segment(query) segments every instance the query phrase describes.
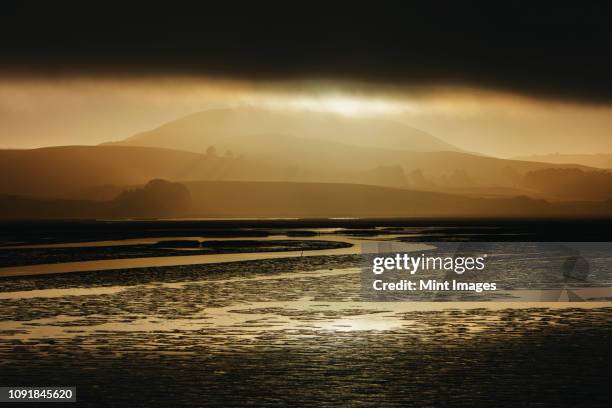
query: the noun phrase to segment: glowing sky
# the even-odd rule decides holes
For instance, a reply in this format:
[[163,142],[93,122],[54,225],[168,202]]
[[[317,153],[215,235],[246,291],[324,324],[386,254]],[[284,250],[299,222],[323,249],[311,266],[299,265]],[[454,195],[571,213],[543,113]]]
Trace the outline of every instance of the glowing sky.
[[201,79],[182,77],[153,77],[140,79],[87,78],[33,79],[4,77],[0,81],[0,148],[29,148],[57,145],[92,144],[121,139],[191,113],[215,107],[245,105],[263,106],[268,108],[335,112],[342,115],[376,115],[396,119],[432,134],[463,149],[503,157],[539,153],[612,153],[609,137],[612,130],[612,109],[608,106],[533,99],[512,94],[462,87],[411,87],[397,88],[348,83],[303,81],[274,83]]

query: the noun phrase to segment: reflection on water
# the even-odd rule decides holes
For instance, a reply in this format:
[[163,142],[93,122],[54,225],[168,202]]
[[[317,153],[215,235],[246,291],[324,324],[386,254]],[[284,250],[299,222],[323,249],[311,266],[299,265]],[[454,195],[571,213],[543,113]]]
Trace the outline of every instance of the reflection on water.
[[[285,251],[279,252],[226,253],[222,254],[190,255],[120,259],[111,259],[77,262],[68,262],[48,264],[41,264],[0,268],[0,276],[12,276],[75,272],[84,271],[94,271],[164,266],[187,265],[208,264],[245,261],[263,259],[298,257],[304,256],[304,251]],[[362,240],[348,237],[340,237],[332,235],[323,235],[314,237],[303,237],[298,240],[321,240],[350,243],[352,247],[318,250],[311,250],[306,252],[306,256],[360,254]],[[159,238],[153,239],[145,239],[114,241],[118,246],[127,245],[124,241],[144,243],[153,243],[160,242]],[[100,246],[111,241],[86,243],[85,247],[93,247]],[[259,238],[263,240],[276,240],[280,237],[290,240],[282,236],[273,236]],[[68,244],[54,244],[65,247],[84,246],[80,244],[70,243]],[[241,240],[245,238],[228,238],[223,241]],[[422,248],[420,244],[412,244],[416,248]],[[195,237],[199,240],[203,239]]]
[[247,258],[249,262],[209,263],[139,269],[126,271],[0,279],[0,383],[5,384],[76,384],[80,404],[87,406],[313,405],[406,406],[491,405],[608,406],[607,383],[612,335],[612,308],[600,303],[430,302],[361,302],[358,248],[361,238],[336,237],[354,243],[355,247],[322,251],[315,256],[301,257],[287,253],[263,254],[267,259]]
[[[106,259],[102,260],[40,264],[0,268],[0,276],[17,276],[75,272],[86,271],[97,271],[136,268],[207,264],[247,261],[262,259],[287,258],[294,257],[328,255],[354,255],[362,253],[362,243],[367,240],[343,236],[322,234],[312,237],[300,237],[299,241],[314,241],[320,240],[352,244],[350,247],[303,251],[233,253],[194,255],[168,256],[116,259]],[[42,248],[105,247],[109,245],[120,246],[132,245],[136,243],[143,244],[156,243],[163,240],[158,238],[145,238],[114,241],[99,241],[84,243],[73,243],[27,246],[23,246],[19,248],[27,248],[31,247]],[[417,250],[428,249],[427,245],[416,243],[402,245],[408,250]],[[263,241],[272,241],[282,238],[288,241],[298,241],[279,235],[274,235],[257,239]],[[203,241],[202,237],[182,237],[174,239],[196,240]],[[244,240],[244,238],[224,238],[223,241],[237,241]]]
[[[45,248],[49,249],[54,248],[86,248],[97,247],[120,246],[139,245],[146,244],[154,244],[158,242],[168,240],[203,241],[204,239],[198,236],[173,236],[171,237],[159,237],[139,238],[115,240],[92,241],[86,242],[67,242],[51,244],[9,245],[1,246],[0,250],[5,249],[24,249]],[[232,238],[224,238],[228,240]],[[235,238],[239,240],[243,238]],[[264,240],[266,237],[262,237]]]
[[[407,315],[434,312],[446,313],[451,309],[477,310],[463,335],[495,328],[491,324],[500,321],[482,313],[485,307],[491,314],[511,308],[528,310],[536,320],[543,311],[568,308],[568,304],[558,302],[554,303],[460,302],[358,302],[360,268],[343,268],[242,277],[238,276],[197,281],[72,289],[49,289],[0,293],[4,308],[3,317],[19,316],[17,320],[3,322],[2,331],[4,339],[72,338],[104,332],[171,332],[182,331],[197,332],[204,337],[209,330],[216,337],[225,335],[251,337],[264,333],[269,336],[273,333],[281,337],[309,331],[311,336],[325,330],[343,331],[366,331],[405,330],[423,335],[440,329],[428,320],[405,319]],[[586,309],[605,306],[605,304],[582,302],[571,308]],[[332,301],[316,288],[325,285],[327,293],[334,295]],[[233,347],[232,341],[222,342],[223,347]]]

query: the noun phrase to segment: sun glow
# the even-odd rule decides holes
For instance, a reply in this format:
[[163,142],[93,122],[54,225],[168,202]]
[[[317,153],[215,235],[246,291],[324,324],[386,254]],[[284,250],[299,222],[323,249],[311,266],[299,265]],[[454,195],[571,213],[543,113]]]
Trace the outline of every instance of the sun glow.
[[329,112],[347,116],[374,115],[398,114],[411,109],[406,103],[402,103],[387,99],[367,98],[338,94],[331,95],[309,96],[273,97],[269,96],[256,101],[249,101],[249,103],[267,107],[273,109],[286,109],[321,112]]

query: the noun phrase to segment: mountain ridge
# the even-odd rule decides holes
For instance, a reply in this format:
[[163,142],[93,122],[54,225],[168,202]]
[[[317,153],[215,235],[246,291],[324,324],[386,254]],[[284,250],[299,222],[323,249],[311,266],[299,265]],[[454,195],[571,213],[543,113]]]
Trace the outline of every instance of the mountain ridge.
[[556,153],[552,154],[531,155],[523,156],[519,156],[512,158],[518,160],[537,161],[554,164],[563,164],[568,165],[575,164],[604,169],[612,169],[612,153],[576,154],[563,154]]
[[[460,151],[456,147],[430,134],[393,119],[374,117],[345,116],[333,113],[306,111],[275,110],[246,106],[241,107],[210,109],[181,117],[150,130],[138,133],[123,140],[109,143],[116,144],[151,145],[161,147],[176,147],[181,144],[184,150],[203,152],[209,145],[217,145],[222,149],[234,149],[240,146],[240,139],[254,135],[267,134],[281,134],[289,138],[313,139],[321,141],[333,141],[358,146],[371,147],[375,146],[412,151]],[[168,134],[172,135],[173,141],[168,141]],[[410,142],[410,146],[401,146],[405,142]]]

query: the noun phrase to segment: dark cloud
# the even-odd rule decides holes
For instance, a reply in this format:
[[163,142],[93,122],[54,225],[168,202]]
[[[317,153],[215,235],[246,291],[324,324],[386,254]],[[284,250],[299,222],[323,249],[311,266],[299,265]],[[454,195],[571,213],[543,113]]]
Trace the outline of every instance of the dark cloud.
[[405,85],[463,84],[511,91],[537,96],[601,103],[612,103],[612,67],[610,6],[596,4],[563,6],[558,3],[526,2],[488,2],[476,3],[427,1],[425,5],[386,6],[381,1],[336,3],[286,2],[282,5],[259,2],[232,2],[222,7],[180,5],[176,2],[132,7],[89,3],[60,9],[57,5],[40,6],[29,3],[2,12],[0,31],[1,66],[6,73],[87,75],[112,74],[182,74],[229,77],[262,80],[277,80],[322,78]]

